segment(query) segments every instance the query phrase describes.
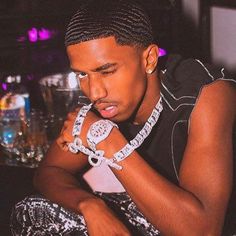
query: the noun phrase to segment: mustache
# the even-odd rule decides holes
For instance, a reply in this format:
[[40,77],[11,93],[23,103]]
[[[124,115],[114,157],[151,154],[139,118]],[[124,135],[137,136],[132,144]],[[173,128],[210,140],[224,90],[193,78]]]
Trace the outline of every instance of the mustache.
[[116,102],[109,100],[105,99],[101,99],[101,100],[96,101],[92,104],[95,106],[99,106],[101,104],[113,104]]

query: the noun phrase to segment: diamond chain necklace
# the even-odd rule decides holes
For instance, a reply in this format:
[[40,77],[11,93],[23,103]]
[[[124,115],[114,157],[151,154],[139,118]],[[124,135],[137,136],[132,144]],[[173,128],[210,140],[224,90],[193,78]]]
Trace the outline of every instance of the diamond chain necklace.
[[104,150],[99,150],[93,151],[86,147],[82,144],[82,140],[79,138],[84,120],[88,111],[92,108],[92,104],[87,105],[82,107],[78,113],[77,117],[74,124],[72,134],[75,138],[73,142],[68,144],[69,150],[74,153],[80,151],[85,154],[88,155],[88,159],[89,163],[93,166],[100,166],[102,162],[104,162],[111,167],[121,170],[123,168],[116,162],[121,162],[127,157],[136,149],[141,146],[144,141],[149,135],[151,133],[152,129],[157,122],[160,116],[160,114],[163,109],[162,100],[161,95],[151,114],[147,121],[145,123],[143,127],[133,139],[122,148],[122,149],[115,153],[111,159],[104,157]]

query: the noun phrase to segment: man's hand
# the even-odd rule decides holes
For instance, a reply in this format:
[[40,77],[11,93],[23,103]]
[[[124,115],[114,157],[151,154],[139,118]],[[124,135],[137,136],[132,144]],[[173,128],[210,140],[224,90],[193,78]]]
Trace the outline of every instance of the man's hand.
[[100,199],[96,199],[90,198],[92,199],[87,200],[79,204],[80,211],[83,215],[85,219],[88,230],[89,235],[92,236],[129,236],[131,235],[129,231],[123,223],[118,219],[107,205]]
[[[72,132],[75,120],[80,109],[81,108],[78,108],[74,111],[69,113],[65,122],[64,123],[63,127],[59,136],[56,141],[60,148],[65,151],[68,151],[68,143],[70,143],[74,141],[74,137],[72,136]],[[92,112],[89,111],[86,116],[86,117],[82,126],[82,131],[80,135],[80,139],[82,140],[84,146],[88,146],[87,143],[86,137],[88,130],[92,123],[93,123],[101,118],[97,116]]]

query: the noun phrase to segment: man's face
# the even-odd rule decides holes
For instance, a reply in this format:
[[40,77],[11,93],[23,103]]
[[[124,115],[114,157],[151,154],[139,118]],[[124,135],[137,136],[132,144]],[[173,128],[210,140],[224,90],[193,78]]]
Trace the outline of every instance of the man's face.
[[121,122],[130,118],[138,107],[146,91],[147,81],[145,69],[145,60],[143,50],[135,48],[136,47],[118,45],[113,37],[106,37],[108,38],[97,39],[73,45],[68,46],[67,51],[70,61],[72,70],[76,73],[80,83],[81,89],[84,93],[94,104],[94,106],[103,118],[110,119],[117,122]]

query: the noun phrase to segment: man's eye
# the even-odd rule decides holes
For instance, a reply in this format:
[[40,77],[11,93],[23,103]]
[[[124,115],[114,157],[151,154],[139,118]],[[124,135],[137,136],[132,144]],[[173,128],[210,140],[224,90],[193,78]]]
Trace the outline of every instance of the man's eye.
[[113,71],[102,71],[102,74],[106,75],[107,74],[111,74],[115,73],[116,70],[111,70]]
[[87,76],[87,74],[83,72],[79,72],[81,73],[77,73],[77,77],[78,79],[82,79]]

